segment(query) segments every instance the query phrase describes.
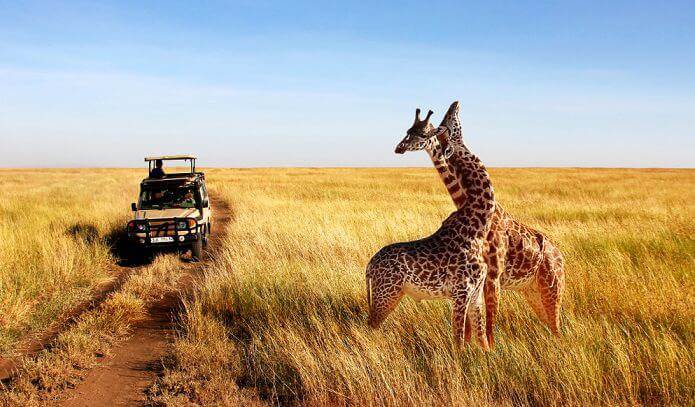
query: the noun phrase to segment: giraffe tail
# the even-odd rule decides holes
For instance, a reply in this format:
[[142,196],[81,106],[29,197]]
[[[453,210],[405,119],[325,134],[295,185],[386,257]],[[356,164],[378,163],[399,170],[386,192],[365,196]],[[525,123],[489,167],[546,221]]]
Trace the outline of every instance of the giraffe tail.
[[372,308],[373,303],[372,292],[372,279],[373,278],[367,277],[366,281],[367,289],[367,297],[370,313]]

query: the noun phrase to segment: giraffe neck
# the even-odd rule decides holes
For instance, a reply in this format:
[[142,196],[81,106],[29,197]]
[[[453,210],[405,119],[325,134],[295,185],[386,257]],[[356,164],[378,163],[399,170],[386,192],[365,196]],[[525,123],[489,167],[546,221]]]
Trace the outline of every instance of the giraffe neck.
[[441,148],[438,143],[434,146],[426,148],[426,150],[432,161],[434,166],[443,182],[457,209],[461,209],[465,205],[466,201],[465,192],[461,186],[460,182],[455,175],[449,168],[449,166],[443,156]]
[[[445,184],[457,208],[460,209],[468,204],[466,177],[471,174],[464,173],[453,168],[448,160],[444,158],[444,151],[447,146],[451,147],[453,151],[460,154],[467,153],[474,157],[464,144],[462,139],[463,131],[460,118],[459,102],[455,101],[449,108],[440,124],[440,128],[444,128],[446,132],[443,138],[438,137],[431,142],[432,148],[428,152],[436,167],[442,176]],[[444,178],[443,172],[436,166],[441,162],[445,163],[447,178]]]
[[453,149],[453,154],[446,161],[448,167],[463,190],[464,200],[465,204],[461,210],[466,211],[466,216],[472,220],[478,220],[470,223],[478,237],[484,237],[489,230],[492,216],[495,206],[495,200],[493,187],[488,173],[485,167],[479,158],[468,150],[463,143],[457,143],[452,145]]

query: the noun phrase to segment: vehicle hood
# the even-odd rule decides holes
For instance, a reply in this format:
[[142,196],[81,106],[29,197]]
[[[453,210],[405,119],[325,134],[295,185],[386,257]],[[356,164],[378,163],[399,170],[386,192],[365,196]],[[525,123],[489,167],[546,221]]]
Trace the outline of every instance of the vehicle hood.
[[198,209],[194,208],[187,208],[183,209],[179,208],[170,208],[172,209],[150,210],[138,210],[135,215],[135,220],[149,219],[172,218],[200,218],[200,213]]

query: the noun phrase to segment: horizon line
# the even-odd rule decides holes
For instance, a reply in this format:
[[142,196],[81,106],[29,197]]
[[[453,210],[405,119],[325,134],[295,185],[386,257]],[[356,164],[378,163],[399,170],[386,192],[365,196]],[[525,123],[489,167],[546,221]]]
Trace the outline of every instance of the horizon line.
[[[200,166],[199,169],[417,169],[434,168],[431,166],[240,166],[236,167],[230,166]],[[498,169],[615,169],[670,170],[695,170],[695,167],[685,167],[636,166],[540,166],[486,166],[487,168]],[[6,166],[0,166],[0,170],[58,170],[81,169],[97,169],[101,170],[116,169],[142,169],[146,171],[147,169],[143,167],[127,166],[120,167],[110,166],[87,166],[83,167],[75,166],[17,166],[10,167]]]

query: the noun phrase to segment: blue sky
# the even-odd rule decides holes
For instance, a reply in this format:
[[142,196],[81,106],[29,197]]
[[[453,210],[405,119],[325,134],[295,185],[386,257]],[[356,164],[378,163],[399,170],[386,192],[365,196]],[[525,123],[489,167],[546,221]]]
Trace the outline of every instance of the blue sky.
[[695,167],[695,2],[479,2],[288,2],[260,1],[188,3],[170,2],[0,2],[0,151],[4,152],[2,166],[139,166],[144,155],[189,152],[198,154],[202,165],[232,167],[263,166],[429,166],[426,153],[393,154],[393,149],[411,123],[415,107],[434,110],[436,123],[453,99],[462,101],[465,137],[469,146],[490,166],[619,166]]

